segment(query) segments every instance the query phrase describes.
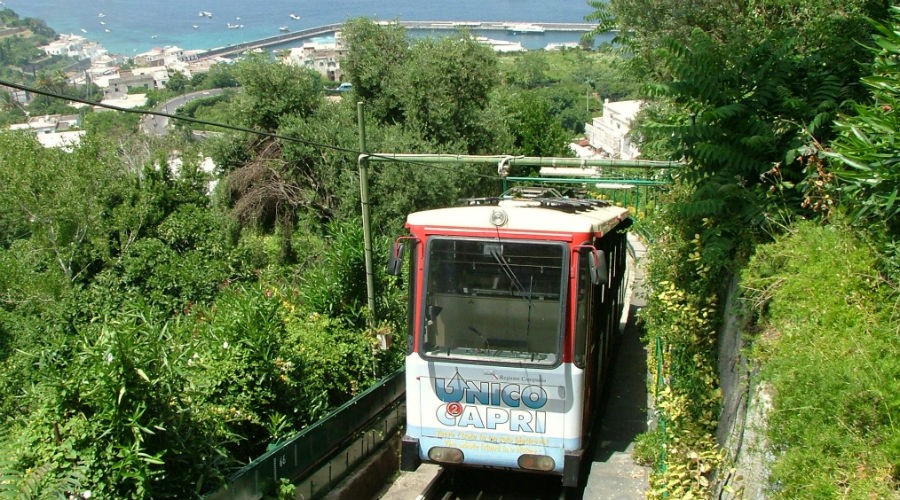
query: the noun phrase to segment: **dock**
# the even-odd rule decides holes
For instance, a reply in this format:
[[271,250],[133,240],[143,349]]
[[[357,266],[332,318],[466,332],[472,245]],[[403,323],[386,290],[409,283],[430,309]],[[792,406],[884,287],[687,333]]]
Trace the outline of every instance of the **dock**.
[[[596,24],[588,23],[552,23],[530,22],[482,21],[377,21],[382,25],[391,25],[398,24],[406,29],[417,30],[459,30],[482,31],[503,31],[520,34],[531,33],[558,32],[587,32],[596,28]],[[218,47],[197,55],[195,60],[200,60],[218,57],[226,57],[245,52],[333,34],[341,29],[343,23],[332,24],[283,33],[265,38],[222,47]]]

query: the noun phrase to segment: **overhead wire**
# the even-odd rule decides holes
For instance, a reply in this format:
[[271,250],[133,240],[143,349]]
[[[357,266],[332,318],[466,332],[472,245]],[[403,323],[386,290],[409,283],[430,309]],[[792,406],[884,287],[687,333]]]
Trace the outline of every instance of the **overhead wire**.
[[[126,108],[109,104],[65,95],[17,83],[0,80],[0,85],[11,88],[49,97],[132,114],[156,116],[198,124],[211,126],[233,131],[247,133],[269,138],[299,143],[314,147],[352,154],[358,156],[363,155],[391,160],[400,163],[417,166],[425,166],[449,169],[453,167],[442,165],[438,165],[388,156],[376,153],[364,152],[355,149],[313,141],[306,139],[268,132],[261,130],[214,122],[175,114],[143,109]],[[496,177],[475,173],[477,177],[496,179]]]

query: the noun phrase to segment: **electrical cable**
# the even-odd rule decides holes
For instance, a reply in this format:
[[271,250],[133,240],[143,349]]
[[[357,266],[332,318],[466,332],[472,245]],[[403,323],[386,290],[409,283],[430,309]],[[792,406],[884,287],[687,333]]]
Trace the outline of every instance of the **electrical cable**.
[[[11,88],[49,97],[132,114],[158,116],[176,120],[181,120],[186,122],[222,128],[228,130],[247,133],[269,138],[299,143],[323,149],[329,149],[341,152],[353,154],[357,156],[365,154],[370,157],[375,157],[392,160],[398,163],[404,163],[408,165],[433,167],[451,169],[452,167],[425,163],[397,158],[393,158],[375,153],[364,153],[354,149],[312,141],[305,139],[277,134],[260,130],[219,123],[156,111],[140,109],[132,109],[64,95],[16,83],[0,80],[0,85]],[[475,176],[495,180],[496,177],[474,173]]]

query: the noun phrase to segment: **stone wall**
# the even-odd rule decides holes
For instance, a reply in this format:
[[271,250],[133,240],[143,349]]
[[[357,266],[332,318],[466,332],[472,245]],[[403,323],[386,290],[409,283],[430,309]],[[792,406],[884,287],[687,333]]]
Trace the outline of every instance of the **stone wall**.
[[723,406],[718,425],[717,438],[719,443],[727,452],[726,461],[714,479],[713,498],[726,499],[763,499],[767,497],[768,464],[771,460],[767,450],[765,434],[766,419],[771,406],[771,388],[757,378],[758,370],[744,355],[749,342],[745,338],[746,318],[743,314],[737,278],[733,278],[729,285],[725,306],[724,320],[718,337],[718,368],[723,398]]

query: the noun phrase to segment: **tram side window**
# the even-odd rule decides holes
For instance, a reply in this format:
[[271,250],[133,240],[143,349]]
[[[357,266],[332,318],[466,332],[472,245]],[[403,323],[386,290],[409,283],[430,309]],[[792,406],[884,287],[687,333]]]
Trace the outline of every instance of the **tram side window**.
[[583,251],[579,253],[577,294],[575,326],[574,359],[575,365],[581,368],[585,367],[585,362],[587,354],[587,341],[590,318],[590,306],[591,290],[592,284],[590,279],[589,260],[590,256],[589,252]]

